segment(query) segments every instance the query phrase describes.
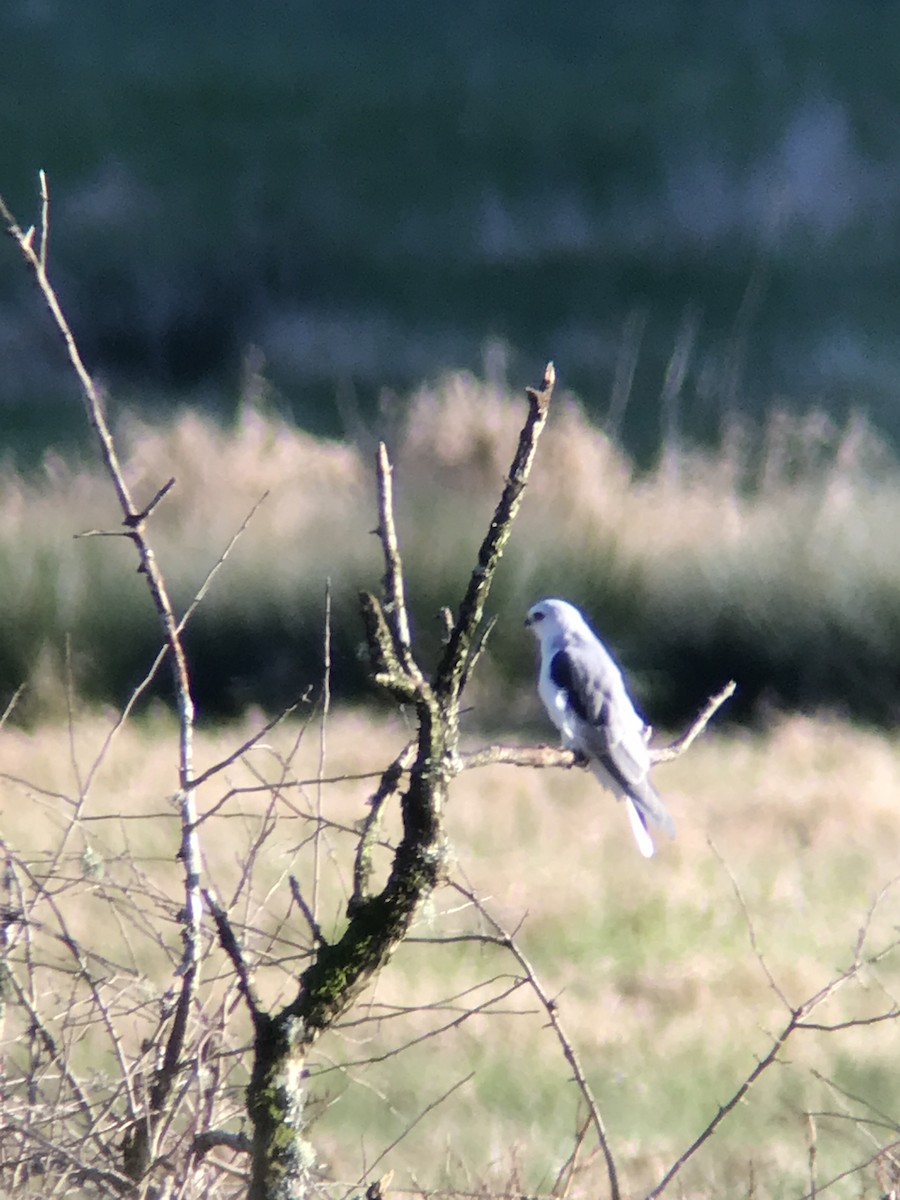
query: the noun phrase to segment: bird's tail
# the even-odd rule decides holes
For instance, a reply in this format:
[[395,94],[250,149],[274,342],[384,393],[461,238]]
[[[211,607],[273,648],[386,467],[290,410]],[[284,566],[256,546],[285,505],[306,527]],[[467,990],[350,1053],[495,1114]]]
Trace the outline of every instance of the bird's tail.
[[630,797],[626,796],[625,802],[626,809],[633,834],[640,852],[645,858],[652,858],[655,852],[654,844],[647,828],[646,822],[641,812]]
[[674,823],[662,800],[646,776],[638,785],[632,787],[626,795],[632,801],[640,816],[645,829],[649,823],[665,832],[671,838],[675,838],[675,828]]

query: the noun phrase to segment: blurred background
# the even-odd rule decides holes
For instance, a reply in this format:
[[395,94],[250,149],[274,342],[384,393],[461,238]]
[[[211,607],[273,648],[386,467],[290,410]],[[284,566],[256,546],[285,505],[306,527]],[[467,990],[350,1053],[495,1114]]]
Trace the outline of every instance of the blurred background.
[[[214,407],[235,396],[243,357],[256,346],[302,425],[339,434],[355,404],[365,412],[383,387],[405,388],[449,367],[513,372],[517,383],[552,357],[592,412],[607,413],[623,358],[637,358],[632,401],[623,415],[626,446],[647,455],[659,444],[661,379],[677,342],[690,347],[680,417],[691,432],[714,433],[730,405],[763,413],[777,396],[840,413],[861,404],[894,436],[900,436],[897,405],[900,213],[900,10],[876,0],[752,0],[741,5],[660,0],[542,6],[495,0],[465,7],[338,0],[327,4],[262,2],[252,13],[235,0],[190,4],[136,0],[127,15],[95,0],[73,7],[53,0],[7,0],[0,11],[0,129],[4,194],[24,220],[34,217],[36,168],[48,171],[54,198],[54,261],[60,286],[93,367],[114,380],[162,393],[201,391]],[[5,255],[2,281],[3,405],[22,403],[35,331],[23,298],[27,285]]]
[[[409,443],[416,391],[468,370],[474,395],[517,396],[551,357],[586,417],[571,437],[585,445],[601,431],[621,456],[618,517],[592,516],[593,541],[550,569],[535,559],[508,596],[511,614],[564,583],[620,647],[658,664],[648,694],[670,695],[664,714],[677,717],[710,682],[746,671],[748,703],[829,704],[879,720],[892,719],[900,692],[893,651],[900,647],[891,548],[896,477],[900,214],[900,9],[874,0],[769,0],[533,5],[494,0],[463,6],[333,0],[329,4],[135,1],[124,11],[95,1],[6,0],[0,11],[0,190],[25,226],[38,218],[36,170],[47,170],[52,194],[51,270],[89,366],[117,400],[146,422],[178,421],[186,404],[227,429],[245,420],[248,402],[273,439],[294,428],[348,443],[366,457],[376,434]],[[0,406],[8,459],[23,476],[7,487],[58,488],[71,512],[64,467],[86,442],[83,417],[57,341],[9,242],[0,247]],[[647,566],[648,528],[624,551],[626,520],[652,485],[682,551],[667,575]],[[5,616],[5,692],[47,646],[26,597],[27,616]],[[54,639],[79,629],[71,585],[48,585],[55,550],[29,569],[8,560],[53,610]],[[286,583],[284,606],[307,613],[306,653],[321,641],[321,581],[341,568],[304,550],[303,577],[316,580],[315,614]],[[258,595],[228,633],[236,656],[260,661]],[[742,533],[747,504],[759,511],[768,497],[768,532],[751,553]],[[445,596],[431,597],[434,568],[422,568],[427,603],[452,601],[473,546],[466,542]],[[571,493],[547,544],[580,527],[581,498]],[[216,678],[209,697],[259,695],[252,671],[238,683]],[[344,637],[347,688],[360,686],[355,629]],[[709,509],[683,532],[699,478]],[[718,542],[724,510],[738,512],[727,555]],[[271,631],[271,654],[296,625],[286,615]],[[484,479],[485,513],[501,475]],[[710,566],[700,571],[689,547],[702,549]],[[24,533],[8,516],[9,547]]]

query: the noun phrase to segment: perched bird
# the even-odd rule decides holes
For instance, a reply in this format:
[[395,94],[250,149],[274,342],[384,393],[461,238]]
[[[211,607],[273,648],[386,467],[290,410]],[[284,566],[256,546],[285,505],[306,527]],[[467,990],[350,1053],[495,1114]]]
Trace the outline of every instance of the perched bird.
[[549,715],[562,734],[563,745],[585,757],[597,779],[625,802],[631,826],[640,851],[646,858],[654,855],[654,845],[647,828],[649,822],[674,837],[674,824],[648,777],[651,761],[646,739],[647,729],[627,694],[620,669],[577,608],[561,599],[543,599],[529,609],[525,623],[538,639],[541,656],[537,689]]

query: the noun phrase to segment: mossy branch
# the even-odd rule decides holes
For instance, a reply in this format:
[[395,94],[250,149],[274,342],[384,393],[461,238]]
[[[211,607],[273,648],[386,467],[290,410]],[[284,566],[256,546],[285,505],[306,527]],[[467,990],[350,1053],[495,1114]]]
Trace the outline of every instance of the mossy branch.
[[419,696],[423,681],[420,677],[415,679],[400,661],[392,632],[389,626],[382,603],[369,592],[361,592],[359,598],[362,617],[365,628],[374,682],[389,692],[401,702],[412,702]]
[[[360,838],[346,929],[334,943],[316,942],[313,960],[300,976],[296,998],[276,1014],[256,1014],[255,1061],[248,1093],[248,1107],[254,1127],[250,1200],[283,1200],[301,1186],[304,1173],[302,1095],[303,1064],[310,1047],[343,1013],[405,938],[416,915],[443,875],[445,856],[443,816],[450,781],[461,768],[456,753],[459,699],[468,670],[477,656],[476,638],[493,578],[521,501],[552,394],[556,374],[549,363],[540,389],[529,389],[529,410],[505,487],[484,540],[464,600],[431,684],[417,660],[411,642],[402,564],[393,513],[392,466],[383,443],[377,454],[379,529],[384,561],[383,599],[364,592],[360,600],[375,682],[399,701],[416,706],[417,737],[384,774]],[[384,800],[398,790],[406,770],[410,773],[400,801],[404,829],[385,885],[377,895],[369,892],[372,840]]]
[[546,421],[556,379],[554,364],[549,361],[539,389],[528,387],[529,411],[505,486],[486,535],[479,550],[477,563],[473,571],[455,623],[451,631],[434,680],[434,687],[444,703],[454,707],[458,702],[470,649],[482,617],[495,572],[512,529],[532,467],[539,437]]

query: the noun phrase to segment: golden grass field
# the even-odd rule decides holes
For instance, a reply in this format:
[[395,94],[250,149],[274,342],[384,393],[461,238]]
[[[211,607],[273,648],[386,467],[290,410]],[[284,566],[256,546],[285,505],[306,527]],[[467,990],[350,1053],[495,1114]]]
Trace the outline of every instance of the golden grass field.
[[[497,767],[464,773],[454,784],[447,817],[452,880],[463,881],[520,943],[559,1010],[605,1119],[626,1197],[644,1195],[740,1085],[796,1007],[845,970],[877,896],[862,955],[882,954],[897,936],[897,797],[900,792],[900,742],[835,720],[784,716],[757,733],[708,731],[683,759],[655,770],[679,832],[649,863],[637,856],[624,814],[585,772]],[[418,940],[486,930],[477,913],[448,885],[437,894],[414,934],[337,1029],[320,1041],[312,1068],[309,1136],[323,1175],[342,1195],[368,1172],[394,1169],[393,1189],[540,1195],[553,1190],[584,1115],[566,1063],[528,987],[507,992],[521,972],[507,952],[475,942],[425,945]],[[108,990],[125,1051],[139,1061],[178,956],[178,821],[169,798],[176,788],[176,729],[164,710],[122,730],[99,764],[74,824],[71,813],[111,724],[110,714],[86,710],[67,723],[1,731],[0,821],[8,854],[45,872],[49,854],[66,839],[47,885],[73,937],[99,955],[92,970]],[[205,875],[241,930],[265,1000],[288,999],[310,935],[287,886],[293,872],[310,900],[316,872],[311,813],[337,824],[319,839],[317,909],[325,935],[340,925],[352,866],[353,824],[364,815],[373,780],[317,784],[316,779],[381,771],[409,733],[401,717],[348,710],[286,722],[200,790],[201,834]],[[798,1031],[775,1064],[671,1185],[670,1196],[802,1196],[812,1190],[808,1153],[814,1129],[817,1187],[832,1197],[882,1196],[899,1176],[891,1155],[877,1150],[898,1140],[898,1023],[888,1020],[834,1031]],[[227,1061],[217,1118],[238,1129],[249,1026],[211,929],[201,994],[210,1025],[210,1046]],[[831,1025],[893,1011],[900,986],[900,957],[890,952],[833,995],[810,1019]],[[74,1068],[100,1093],[117,1069],[107,1029],[90,1026],[71,1036]],[[38,966],[49,1027],[61,1029],[77,1010],[78,985]],[[243,724],[199,731],[198,771],[228,755],[254,727],[250,716]],[[31,951],[43,964],[66,963],[52,907],[37,901]],[[604,1171],[588,1135],[570,1196],[605,1195]],[[25,1024],[9,1005],[5,1025],[8,1078],[24,1062]],[[487,1009],[385,1061],[366,1063],[479,1005]],[[460,1086],[410,1129],[417,1116],[459,1082]],[[829,1179],[873,1161],[826,1190]]]
[[[672,1181],[668,1196],[883,1197],[900,1181],[898,1099],[897,808],[899,739],[835,717],[791,715],[757,704],[753,725],[716,723],[685,757],[655,772],[680,833],[648,864],[635,852],[625,816],[584,772],[497,767],[464,773],[454,782],[447,817],[449,881],[431,900],[413,933],[362,998],[317,1045],[309,1076],[309,1151],[328,1196],[348,1197],[390,1167],[395,1192],[590,1197],[606,1194],[605,1169],[589,1133],[567,1170],[586,1113],[562,1052],[513,955],[486,939],[490,924],[459,888],[472,892],[526,952],[579,1057],[607,1127],[625,1197],[646,1196],[746,1080],[799,1006],[859,966],[815,1011],[749,1093]],[[27,683],[23,702],[0,732],[0,824],[5,850],[3,947],[11,970],[1,1001],[7,1119],[0,1166],[7,1168],[23,1121],[55,1147],[89,1114],[86,1141],[96,1160],[116,1167],[129,1091],[137,1108],[170,1017],[181,949],[176,727],[170,711],[152,704],[108,742],[116,717],[83,696],[127,694],[159,645],[151,608],[124,541],[71,535],[117,525],[112,496],[97,470],[49,453],[36,475],[5,466],[0,481],[0,661],[6,686]],[[173,474],[179,482],[153,519],[152,540],[181,612],[263,491],[269,494],[189,628],[189,650],[197,661],[196,625],[205,621],[208,659],[243,718],[197,729],[196,771],[225,760],[263,721],[252,688],[278,678],[320,695],[324,580],[331,582],[336,707],[302,707],[199,788],[203,882],[227,909],[267,1006],[289,1001],[310,955],[310,929],[291,892],[292,874],[327,938],[342,927],[360,822],[379,775],[413,733],[402,713],[351,707],[340,678],[360,642],[356,589],[379,587],[370,445],[322,443],[249,402],[232,430],[190,411],[158,425],[120,420],[125,472],[141,500]],[[816,421],[774,417],[762,443],[668,454],[641,476],[574,404],[559,396],[490,605],[498,624],[468,695],[467,740],[551,738],[529,676],[534,649],[520,622],[527,604],[550,591],[592,600],[592,615],[614,641],[639,697],[653,691],[654,657],[668,646],[700,655],[709,630],[721,629],[736,658],[713,656],[719,684],[763,649],[786,678],[815,673],[832,646],[860,698],[890,712],[898,465],[859,422],[840,433]],[[441,635],[432,614],[461,595],[522,421],[522,404],[465,376],[414,395],[388,432],[416,643],[426,665]],[[242,1129],[251,1024],[207,914],[202,976],[179,1100],[161,1136],[172,1154],[202,1128]],[[242,1160],[221,1148],[204,1162],[191,1195],[240,1195]],[[386,871],[399,820],[396,799],[386,817],[377,870]],[[227,671],[249,643],[252,672],[235,683]]]

